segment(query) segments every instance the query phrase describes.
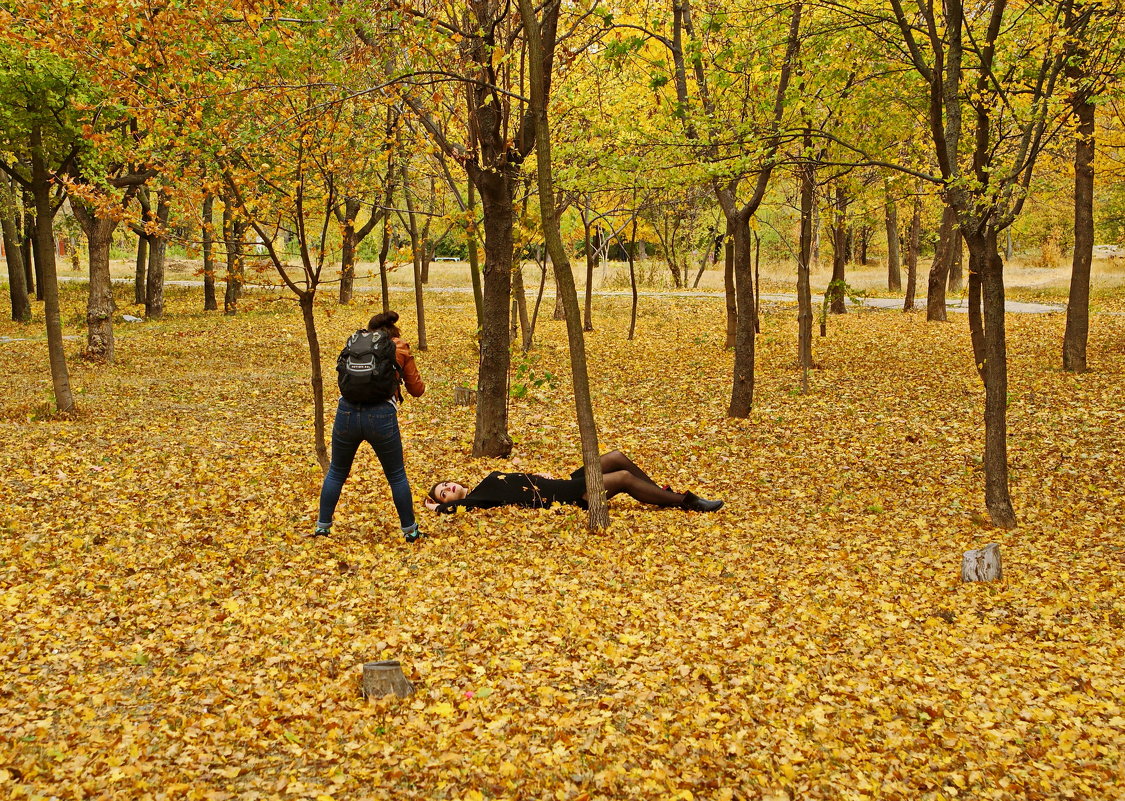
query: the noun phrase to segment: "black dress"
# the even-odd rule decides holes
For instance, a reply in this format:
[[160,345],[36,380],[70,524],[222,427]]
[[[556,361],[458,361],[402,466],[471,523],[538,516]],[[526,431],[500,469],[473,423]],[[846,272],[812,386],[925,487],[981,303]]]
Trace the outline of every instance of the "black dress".
[[445,504],[452,512],[452,507],[479,508],[488,508],[511,505],[533,508],[549,508],[554,503],[576,504],[586,509],[584,469],[579,468],[567,479],[554,479],[534,474],[492,472],[467,494],[465,498],[451,504]]

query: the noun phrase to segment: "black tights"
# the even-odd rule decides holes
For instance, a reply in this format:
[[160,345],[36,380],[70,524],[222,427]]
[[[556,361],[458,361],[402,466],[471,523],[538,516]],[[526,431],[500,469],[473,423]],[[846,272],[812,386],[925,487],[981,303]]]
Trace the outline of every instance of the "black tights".
[[685,496],[662,488],[658,485],[642,470],[620,451],[615,450],[601,456],[601,465],[603,473],[603,480],[607,499],[619,494],[624,493],[643,503],[666,507],[679,506],[683,503]]

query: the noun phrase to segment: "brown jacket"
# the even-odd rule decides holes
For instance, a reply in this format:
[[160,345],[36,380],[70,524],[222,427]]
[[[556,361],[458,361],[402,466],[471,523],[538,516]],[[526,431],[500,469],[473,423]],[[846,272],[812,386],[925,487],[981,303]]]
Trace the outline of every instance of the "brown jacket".
[[[425,387],[410,349],[410,344],[399,338],[394,338],[396,349],[396,361],[399,367],[403,382],[409,394],[415,397],[419,397],[424,393]],[[397,399],[402,401],[401,387],[397,393]]]

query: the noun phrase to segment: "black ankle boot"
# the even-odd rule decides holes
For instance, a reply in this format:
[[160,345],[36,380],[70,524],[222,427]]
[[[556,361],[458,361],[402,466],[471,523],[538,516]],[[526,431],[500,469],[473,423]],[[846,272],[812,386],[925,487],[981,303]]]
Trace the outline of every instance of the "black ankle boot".
[[690,492],[685,492],[681,506],[686,510],[704,512],[710,512],[715,511],[722,507],[724,502],[721,500],[709,500],[701,498]]

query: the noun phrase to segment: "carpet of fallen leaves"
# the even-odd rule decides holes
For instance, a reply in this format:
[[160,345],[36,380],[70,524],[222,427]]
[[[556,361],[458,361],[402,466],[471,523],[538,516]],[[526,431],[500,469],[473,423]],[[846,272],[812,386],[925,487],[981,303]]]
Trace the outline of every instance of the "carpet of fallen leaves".
[[[0,343],[0,661],[0,792],[11,797],[249,799],[789,799],[1108,798],[1125,796],[1125,492],[1125,410],[1119,396],[1125,365],[1125,316],[1094,317],[1088,375],[1066,375],[1058,368],[1063,316],[1010,316],[1012,490],[1021,526],[1012,532],[982,526],[982,388],[971,366],[965,317],[930,325],[918,314],[867,311],[830,319],[828,337],[816,339],[811,395],[798,393],[793,308],[767,307],[758,341],[758,387],[750,419],[726,418],[731,355],[723,349],[721,300],[643,298],[637,340],[627,342],[627,298],[599,299],[589,346],[602,448],[625,450],[659,481],[727,501],[722,512],[702,516],[614,499],[610,531],[591,537],[578,510],[495,510],[421,519],[430,539],[412,547],[401,540],[386,484],[370,451],[362,452],[342,499],[331,539],[310,539],[320,480],[313,453],[307,350],[295,304],[280,295],[252,295],[237,318],[201,313],[199,290],[171,290],[165,321],[118,326],[118,363],[108,367],[80,362],[81,339],[66,342],[80,411],[67,419],[49,414],[49,377],[40,327],[0,323],[0,336],[37,338]],[[564,472],[580,463],[562,324],[542,319],[530,369],[559,376],[511,403],[512,460],[471,461],[472,411],[452,404],[452,388],[475,374],[472,307],[466,295],[429,296],[429,350],[417,358],[429,390],[401,413],[414,495],[441,478],[475,481],[494,468]],[[399,658],[418,692],[403,702],[359,698],[360,663]],[[329,378],[339,342],[377,307],[367,298],[350,308],[317,307]],[[1002,545],[1005,579],[993,585],[959,583],[961,552],[993,541]],[[82,335],[81,290],[68,286],[63,310],[67,334]],[[396,294],[412,342],[411,297]]]

